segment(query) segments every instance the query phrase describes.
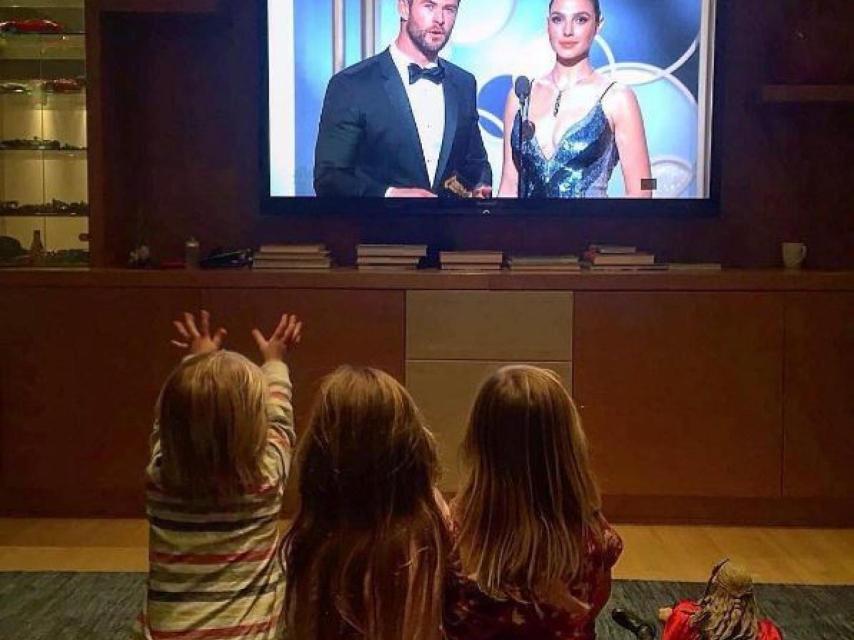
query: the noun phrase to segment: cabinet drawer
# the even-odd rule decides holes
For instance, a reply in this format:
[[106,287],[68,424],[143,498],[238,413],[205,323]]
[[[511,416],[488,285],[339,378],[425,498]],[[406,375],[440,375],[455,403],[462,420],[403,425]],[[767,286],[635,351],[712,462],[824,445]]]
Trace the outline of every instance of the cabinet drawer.
[[432,291],[409,291],[407,295],[407,359],[454,359],[510,361],[572,361],[573,294],[569,292],[546,292]]

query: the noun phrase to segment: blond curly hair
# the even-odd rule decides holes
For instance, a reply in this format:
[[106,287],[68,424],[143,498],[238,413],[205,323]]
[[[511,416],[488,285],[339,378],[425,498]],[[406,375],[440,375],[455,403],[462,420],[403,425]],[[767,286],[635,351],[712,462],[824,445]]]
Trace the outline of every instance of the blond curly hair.
[[706,595],[699,601],[699,609],[692,617],[692,625],[699,633],[701,640],[754,640],[758,637],[759,619],[759,610],[755,598],[752,577],[741,567],[725,561],[713,574]]

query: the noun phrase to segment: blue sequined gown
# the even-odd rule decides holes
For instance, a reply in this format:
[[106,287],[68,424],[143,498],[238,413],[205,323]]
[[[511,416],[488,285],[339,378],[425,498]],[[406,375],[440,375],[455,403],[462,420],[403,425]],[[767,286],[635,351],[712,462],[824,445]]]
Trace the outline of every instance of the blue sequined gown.
[[[551,158],[545,157],[536,135],[523,142],[524,176],[525,187],[522,198],[606,198],[608,184],[613,171],[619,160],[614,133],[602,106],[601,97],[588,113],[564,133]],[[519,141],[521,118],[517,115],[512,133],[512,140],[514,160],[518,169],[520,165],[519,154]]]

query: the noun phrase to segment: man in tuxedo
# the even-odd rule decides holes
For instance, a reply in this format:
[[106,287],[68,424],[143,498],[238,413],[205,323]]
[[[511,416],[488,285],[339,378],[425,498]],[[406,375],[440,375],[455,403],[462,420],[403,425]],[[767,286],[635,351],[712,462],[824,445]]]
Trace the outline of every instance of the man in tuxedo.
[[478,124],[476,80],[473,75],[437,56],[450,38],[461,0],[398,0],[401,23],[399,35],[387,50],[342,71],[330,79],[323,106],[315,155],[314,186],[318,196],[405,197],[433,197],[442,190],[446,180],[454,176],[477,197],[491,196],[492,174]]

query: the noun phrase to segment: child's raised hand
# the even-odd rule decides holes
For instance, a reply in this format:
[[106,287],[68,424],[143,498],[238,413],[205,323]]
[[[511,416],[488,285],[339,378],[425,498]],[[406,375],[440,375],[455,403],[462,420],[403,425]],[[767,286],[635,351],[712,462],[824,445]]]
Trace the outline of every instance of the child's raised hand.
[[295,315],[283,314],[278,325],[271,336],[267,339],[257,328],[251,331],[265,362],[273,360],[281,360],[286,353],[301,340],[302,323]]
[[176,320],[172,322],[181,338],[173,339],[170,343],[179,348],[188,350],[190,355],[198,355],[219,350],[228,331],[221,327],[211,337],[210,330],[210,313],[203,309],[200,313],[200,328],[196,324],[195,316],[185,311],[183,320]]

